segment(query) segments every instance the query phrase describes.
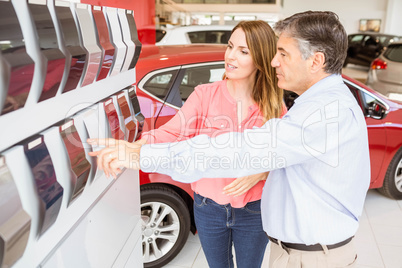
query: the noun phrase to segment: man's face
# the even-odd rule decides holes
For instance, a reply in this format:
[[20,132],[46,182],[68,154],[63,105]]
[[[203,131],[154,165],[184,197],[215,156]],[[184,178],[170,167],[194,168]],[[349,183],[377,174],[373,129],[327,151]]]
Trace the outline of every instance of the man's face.
[[283,89],[295,92],[299,95],[305,91],[310,87],[311,75],[310,73],[311,59],[304,60],[300,51],[298,45],[297,41],[293,38],[289,37],[284,33],[280,35],[277,44],[277,52],[275,56],[271,62],[272,67],[276,68],[276,72],[278,79],[278,86]]

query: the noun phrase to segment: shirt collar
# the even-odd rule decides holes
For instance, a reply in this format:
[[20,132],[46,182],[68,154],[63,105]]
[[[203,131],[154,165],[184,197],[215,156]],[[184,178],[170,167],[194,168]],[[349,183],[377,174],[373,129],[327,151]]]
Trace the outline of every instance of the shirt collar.
[[295,100],[295,103],[299,103],[305,101],[306,101],[315,96],[318,94],[320,94],[333,90],[332,86],[336,84],[343,83],[342,76],[339,74],[331,74],[331,75],[322,79],[316,83],[307,90],[302,94]]

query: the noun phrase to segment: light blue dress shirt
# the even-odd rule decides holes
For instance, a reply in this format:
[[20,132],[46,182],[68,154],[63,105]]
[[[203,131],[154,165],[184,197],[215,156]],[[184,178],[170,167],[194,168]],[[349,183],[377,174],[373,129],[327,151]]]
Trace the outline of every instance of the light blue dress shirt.
[[327,245],[338,243],[354,235],[358,228],[358,220],[362,211],[370,180],[370,167],[367,128],[362,111],[340,75],[330,75],[314,85],[296,99],[295,104],[282,119],[270,119],[263,127],[246,130],[242,133],[229,133],[213,138],[203,135],[178,143],[144,145],[141,150],[140,166],[143,171],[167,174],[175,180],[189,183],[201,178],[239,177],[267,171],[271,171],[264,187],[262,198],[262,217],[264,229],[268,235],[285,242],[307,244],[307,245],[319,243]]

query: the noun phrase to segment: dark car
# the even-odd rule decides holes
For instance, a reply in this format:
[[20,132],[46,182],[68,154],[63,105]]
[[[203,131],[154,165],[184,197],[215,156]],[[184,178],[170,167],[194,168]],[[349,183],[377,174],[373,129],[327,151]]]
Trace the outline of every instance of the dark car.
[[[145,118],[143,131],[148,131],[164,124],[175,115],[197,85],[221,80],[224,72],[224,53],[227,45],[193,45],[157,46],[143,46],[136,68],[137,72],[137,78],[136,91],[141,110]],[[155,173],[145,173],[140,171],[140,184],[143,239],[143,255],[144,267],[162,267],[176,256],[186,242],[190,230],[195,232],[193,217],[193,193],[189,184],[182,183],[172,180],[169,176]],[[382,193],[396,199],[402,199],[402,102],[392,101],[361,83],[344,75],[343,80],[355,97],[365,115],[368,131],[371,166],[371,177],[370,188],[379,188]],[[285,100],[286,105],[290,107],[297,95],[286,93]]]
[[348,45],[347,56],[344,63],[344,68],[350,63],[369,67],[372,61],[379,56],[384,49],[390,44],[399,40],[402,40],[401,36],[370,32],[360,33],[352,34],[348,35]]

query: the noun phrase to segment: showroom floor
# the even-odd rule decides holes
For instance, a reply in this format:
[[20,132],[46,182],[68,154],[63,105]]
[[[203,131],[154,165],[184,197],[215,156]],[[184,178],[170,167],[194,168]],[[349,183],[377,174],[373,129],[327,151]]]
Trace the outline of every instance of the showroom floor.
[[[360,226],[355,238],[355,241],[358,252],[358,264],[355,268],[402,268],[402,201],[392,200],[383,196],[375,190],[370,190],[367,196],[364,209],[363,214],[360,220]],[[207,268],[208,265],[199,241],[198,235],[194,235],[190,233],[186,244],[180,254],[168,264],[164,268]],[[262,267],[268,268],[269,246],[267,249]]]
[[[360,226],[355,238],[355,242],[358,250],[358,264],[356,268],[402,268],[402,201],[398,201],[390,199],[382,195],[375,190],[370,190],[367,195],[363,213],[360,222]],[[199,241],[198,235],[190,234],[186,244],[180,254],[168,264],[164,268],[207,268],[208,265]],[[364,81],[367,76],[367,68],[351,65],[343,70],[344,73],[358,80]],[[268,267],[269,246],[267,247],[263,267]]]

